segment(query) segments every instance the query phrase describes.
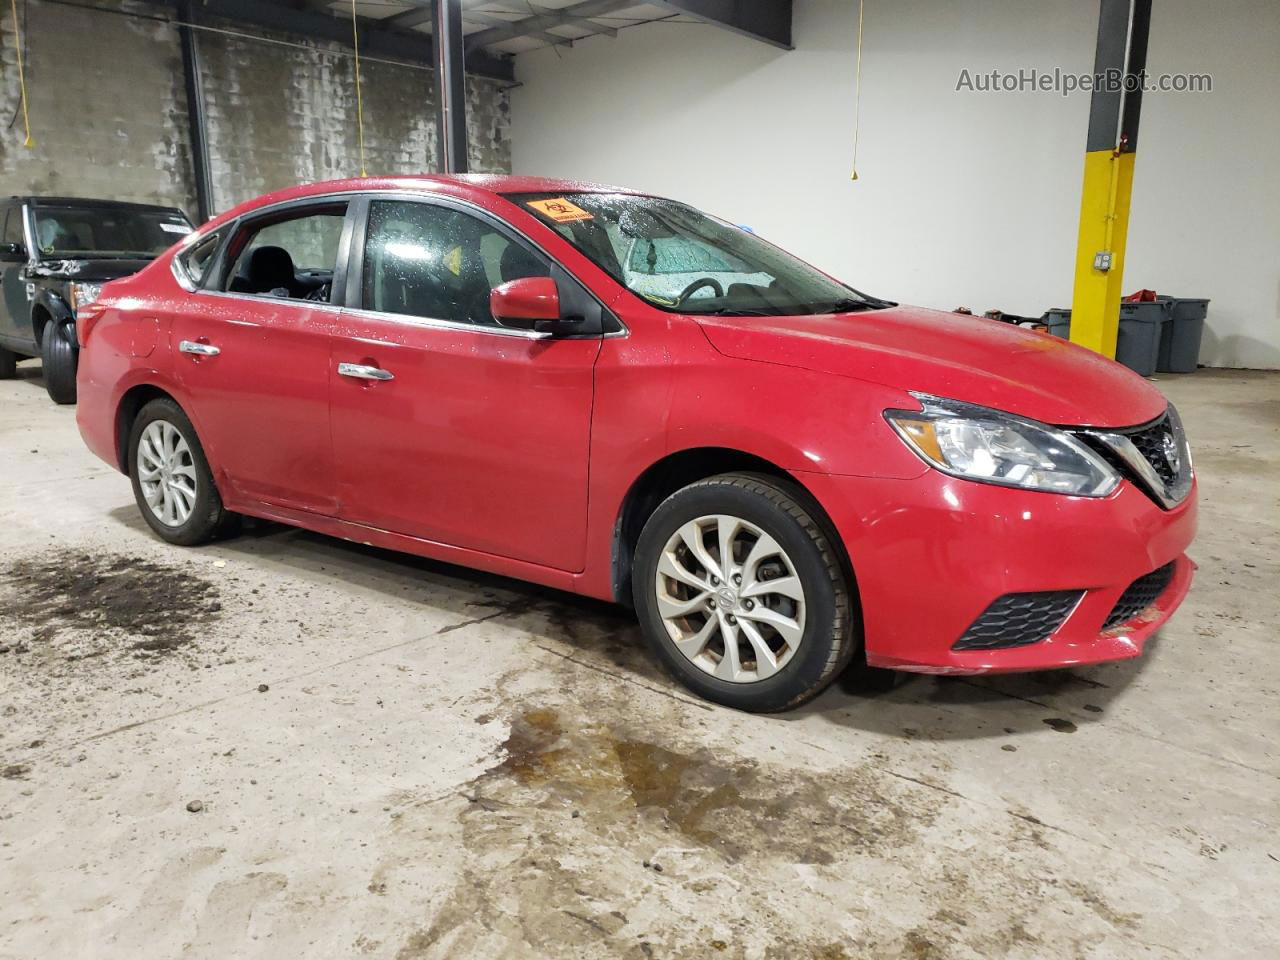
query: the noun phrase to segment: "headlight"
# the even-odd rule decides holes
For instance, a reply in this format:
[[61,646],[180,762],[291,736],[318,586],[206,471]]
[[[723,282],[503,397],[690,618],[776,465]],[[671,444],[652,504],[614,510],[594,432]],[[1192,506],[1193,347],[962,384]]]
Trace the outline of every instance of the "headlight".
[[69,298],[69,304],[73,312],[82,306],[97,300],[101,293],[103,287],[102,283],[75,282],[70,285]]
[[1047,425],[987,408],[916,394],[923,406],[923,411],[888,410],[884,415],[908,446],[931,465],[948,474],[970,480],[1039,491],[1100,498],[1115,490],[1120,476],[1098,455],[1067,433]]

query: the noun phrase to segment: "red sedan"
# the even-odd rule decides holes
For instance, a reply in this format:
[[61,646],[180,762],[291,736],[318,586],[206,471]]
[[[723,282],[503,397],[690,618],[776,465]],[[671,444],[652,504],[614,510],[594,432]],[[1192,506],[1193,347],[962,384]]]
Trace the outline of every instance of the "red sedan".
[[91,450],[130,477],[143,518],[167,542],[193,545],[214,537],[230,513],[247,514],[633,605],[655,652],[678,678],[704,697],[747,710],[785,710],[815,695],[856,656],[878,666],[932,673],[1038,670],[1134,657],[1186,595],[1194,567],[1185,554],[1197,524],[1191,456],[1176,412],[1156,389],[1116,363],[1049,336],[982,319],[896,305],[855,291],[748,232],[678,202],[614,188],[522,177],[428,177],[333,181],[271,194],[217,217],[135,276],[114,282],[80,314],[79,426]]

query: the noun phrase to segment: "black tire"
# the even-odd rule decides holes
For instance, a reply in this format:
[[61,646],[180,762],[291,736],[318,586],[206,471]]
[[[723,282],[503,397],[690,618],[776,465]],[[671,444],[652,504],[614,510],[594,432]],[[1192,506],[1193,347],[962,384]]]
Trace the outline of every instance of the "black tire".
[[17,363],[21,358],[16,354],[0,346],[0,380],[11,379],[16,378],[16,367]]
[[[706,699],[748,712],[775,712],[793,708],[817,695],[839,675],[860,647],[861,625],[855,616],[853,598],[836,549],[801,490],[777,478],[751,474],[723,474],[697,482],[670,495],[650,516],[641,534],[634,556],[633,591],[635,608],[648,641],[669,671],[686,686]],[[715,513],[739,517],[771,536],[785,552],[803,586],[806,606],[804,630],[790,660],[771,676],[753,682],[739,683],[717,678],[684,656],[671,638],[658,609],[656,589],[658,563],[669,539],[686,523]]]
[[[228,513],[224,508],[205,455],[193,425],[178,404],[167,398],[159,398],[148,403],[140,410],[130,429],[128,449],[128,467],[137,505],[144,519],[155,533],[169,543],[186,546],[198,545],[214,539],[227,523]],[[190,452],[191,465],[195,474],[195,498],[189,517],[180,525],[165,524],[153,511],[146,501],[138,468],[138,449],[144,432],[148,426],[158,421],[165,421],[180,433]]]
[[78,358],[78,352],[72,342],[65,324],[51,322],[44,331],[41,349],[44,382],[50,398],[58,405],[75,404],[77,396],[76,371]]

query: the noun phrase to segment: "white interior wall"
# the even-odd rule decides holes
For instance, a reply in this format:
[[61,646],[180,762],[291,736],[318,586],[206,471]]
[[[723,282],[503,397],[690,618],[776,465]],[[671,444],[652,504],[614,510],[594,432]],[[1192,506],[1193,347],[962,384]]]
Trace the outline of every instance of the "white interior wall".
[[[867,4],[858,182],[851,181],[857,4],[848,0],[795,0],[794,51],[785,52],[705,24],[655,23],[622,30],[618,36],[520,55],[517,72],[524,85],[513,92],[513,171],[618,183],[674,196],[752,228],[863,290],[897,300],[948,309],[959,305],[1027,314],[1070,303],[1088,94],[956,92],[959,71],[1092,70],[1098,4],[1044,0],[904,0]],[[1124,288],[1212,298],[1202,362],[1219,366],[1280,367],[1280,179],[1273,170],[1280,153],[1280,5],[1271,0],[1160,0],[1153,14],[1149,62],[1151,71],[1210,73],[1212,94],[1148,94],[1144,99]]]

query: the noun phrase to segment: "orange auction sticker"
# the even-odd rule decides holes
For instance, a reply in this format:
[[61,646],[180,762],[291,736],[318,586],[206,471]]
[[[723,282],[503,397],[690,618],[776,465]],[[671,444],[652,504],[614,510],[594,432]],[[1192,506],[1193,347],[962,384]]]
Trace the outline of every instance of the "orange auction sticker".
[[563,198],[552,199],[527,201],[527,205],[558,223],[566,223],[593,219],[593,215]]

